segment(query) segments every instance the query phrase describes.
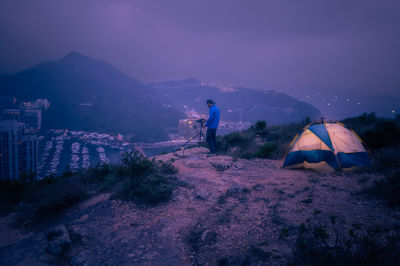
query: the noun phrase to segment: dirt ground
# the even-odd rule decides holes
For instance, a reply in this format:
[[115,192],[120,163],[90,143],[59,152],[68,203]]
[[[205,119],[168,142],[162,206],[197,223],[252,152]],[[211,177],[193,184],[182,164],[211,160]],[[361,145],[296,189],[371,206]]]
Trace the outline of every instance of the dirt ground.
[[[67,211],[59,221],[39,230],[26,232],[12,226],[18,214],[14,213],[0,219],[0,265],[46,265],[50,264],[73,265],[234,265],[242,264],[259,265],[280,265],[285,264],[292,251],[290,228],[295,228],[318,212],[321,220],[327,219],[331,215],[341,217],[346,221],[346,225],[357,224],[389,227],[400,224],[400,211],[386,207],[384,202],[369,197],[359,192],[381,177],[370,173],[353,173],[337,172],[329,174],[320,174],[306,170],[284,170],[280,168],[282,162],[277,160],[257,159],[245,160],[222,156],[208,157],[206,148],[193,148],[177,154],[168,154],[157,156],[157,160],[169,161],[173,157],[174,165],[180,170],[175,176],[179,185],[170,201],[153,207],[138,206],[131,202],[109,200],[110,194],[100,194]],[[51,228],[60,224],[64,224],[72,240],[72,248],[64,257],[60,258],[46,253],[46,234]],[[283,239],[279,236],[283,229],[289,230],[288,239]]]

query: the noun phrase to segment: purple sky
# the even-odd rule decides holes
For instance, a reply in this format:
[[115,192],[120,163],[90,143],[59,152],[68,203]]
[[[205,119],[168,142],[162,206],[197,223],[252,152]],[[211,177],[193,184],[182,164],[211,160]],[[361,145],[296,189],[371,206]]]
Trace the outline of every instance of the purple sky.
[[367,91],[372,94],[381,93],[399,93],[400,86],[400,0],[394,0],[295,0],[291,1],[281,0],[270,1],[252,0],[103,0],[0,0],[0,73],[10,73],[23,69],[45,60],[55,60],[72,50],[109,62],[133,77],[143,81],[153,80],[157,81],[196,77],[202,80],[224,81],[232,84],[287,92],[296,96],[313,92],[345,94],[351,90],[355,94]]

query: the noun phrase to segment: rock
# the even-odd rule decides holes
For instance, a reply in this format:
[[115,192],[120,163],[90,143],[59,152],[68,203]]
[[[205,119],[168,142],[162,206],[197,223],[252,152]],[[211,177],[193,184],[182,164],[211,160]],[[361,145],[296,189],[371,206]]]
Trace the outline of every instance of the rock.
[[209,198],[211,194],[211,192],[205,189],[199,189],[195,191],[195,197],[196,199],[205,200]]
[[218,171],[223,171],[229,169],[232,165],[232,158],[227,156],[218,156],[216,157],[212,157],[210,164]]
[[86,262],[86,256],[85,252],[81,252],[79,253],[73,257],[71,259],[69,264],[72,266],[82,266],[89,265]]
[[238,170],[243,168],[243,165],[239,163],[236,163],[234,166],[235,169],[239,169]]
[[83,223],[87,221],[89,217],[86,213],[85,215],[81,216],[78,220],[79,222]]
[[51,264],[53,264],[56,257],[47,253],[42,253],[44,254],[40,254],[37,258],[39,261],[50,265]]
[[201,234],[201,238],[202,242],[208,244],[216,241],[216,233],[212,231],[207,229],[208,230],[206,230]]
[[76,225],[74,225],[70,227],[70,237],[72,242],[78,242],[82,240],[85,236],[85,234],[84,229]]
[[233,183],[231,187],[227,190],[226,195],[231,195],[238,194],[250,191],[248,189],[236,183]]
[[57,256],[60,256],[64,254],[71,249],[71,242],[70,237],[64,225],[63,224],[58,226],[47,234],[48,244],[46,250],[49,254]]

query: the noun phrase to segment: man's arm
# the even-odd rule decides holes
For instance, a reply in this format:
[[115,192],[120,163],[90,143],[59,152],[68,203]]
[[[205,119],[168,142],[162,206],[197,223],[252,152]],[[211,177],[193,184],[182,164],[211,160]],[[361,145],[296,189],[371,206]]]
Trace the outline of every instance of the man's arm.
[[215,111],[210,109],[210,113],[209,118],[206,123],[205,126],[208,127],[214,119],[215,117]]

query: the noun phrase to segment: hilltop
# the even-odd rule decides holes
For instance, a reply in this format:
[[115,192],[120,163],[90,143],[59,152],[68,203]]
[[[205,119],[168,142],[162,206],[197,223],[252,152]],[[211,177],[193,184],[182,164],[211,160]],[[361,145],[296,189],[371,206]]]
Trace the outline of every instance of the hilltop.
[[[18,264],[44,265],[50,263],[80,265],[106,264],[111,265],[197,265],[201,264],[222,265],[253,265],[262,264],[275,265],[290,264],[293,259],[306,261],[311,258],[297,246],[302,240],[311,249],[324,249],[317,259],[332,255],[331,260],[345,258],[354,263],[357,259],[376,261],[387,259],[400,243],[400,238],[395,238],[393,244],[378,243],[373,247],[364,247],[346,232],[362,236],[371,229],[395,236],[400,225],[400,210],[388,208],[384,201],[359,193],[384,176],[371,172],[351,173],[337,172],[325,175],[303,170],[280,170],[281,161],[265,159],[234,159],[229,156],[208,157],[206,148],[194,148],[177,153],[161,155],[154,158],[155,162],[162,161],[166,164],[172,164],[177,171],[169,171],[169,177],[176,186],[169,200],[156,205],[145,205],[136,201],[125,201],[117,199],[109,192],[95,194],[53,219],[40,224],[20,223],[24,213],[13,213],[0,219],[0,232],[3,238],[0,249],[0,262],[5,265]],[[341,241],[347,239],[360,254],[339,253],[342,241],[335,246],[335,236]],[[370,257],[369,248],[386,250],[376,257]],[[321,239],[336,249],[323,248],[325,242],[313,242]],[[65,243],[65,251],[58,253],[56,248]],[[311,238],[308,232],[320,232]],[[377,235],[370,235],[371,242]]]

